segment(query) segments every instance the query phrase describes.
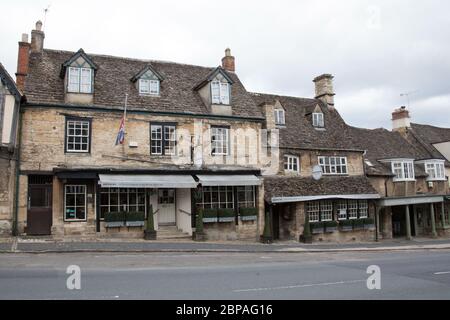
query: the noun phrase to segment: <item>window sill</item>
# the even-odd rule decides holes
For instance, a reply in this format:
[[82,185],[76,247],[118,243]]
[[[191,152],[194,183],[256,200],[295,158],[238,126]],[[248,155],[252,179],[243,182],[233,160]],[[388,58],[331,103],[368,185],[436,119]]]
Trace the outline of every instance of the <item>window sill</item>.
[[86,151],[65,151],[65,155],[81,155],[90,156],[91,154],[90,152]]
[[399,182],[415,182],[418,180],[414,179],[393,179],[393,181],[394,183]]
[[64,220],[64,223],[68,223],[83,222],[87,222],[87,219],[83,219],[85,220]]
[[287,128],[285,124],[275,124],[276,128],[278,128],[282,129]]
[[139,96],[142,97],[161,97],[161,95],[159,94],[155,94],[143,93],[139,93]]

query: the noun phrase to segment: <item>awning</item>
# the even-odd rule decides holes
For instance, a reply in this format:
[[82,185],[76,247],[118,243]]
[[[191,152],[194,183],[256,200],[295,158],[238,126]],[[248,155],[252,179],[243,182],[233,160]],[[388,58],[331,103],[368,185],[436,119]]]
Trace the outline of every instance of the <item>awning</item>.
[[197,175],[202,186],[260,186],[263,181],[254,175]]
[[421,204],[434,203],[443,202],[444,200],[444,196],[443,196],[424,195],[426,196],[407,197],[395,198],[385,198],[381,200],[379,204],[383,207],[392,206],[408,205]]
[[133,188],[197,188],[197,183],[191,175],[121,175],[99,174],[99,184],[103,187],[110,187]]

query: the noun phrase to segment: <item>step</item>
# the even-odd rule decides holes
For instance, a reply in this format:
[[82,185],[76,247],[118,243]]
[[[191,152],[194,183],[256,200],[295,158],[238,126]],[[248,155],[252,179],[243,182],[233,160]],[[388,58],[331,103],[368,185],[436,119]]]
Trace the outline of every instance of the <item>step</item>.
[[189,234],[184,232],[180,230],[175,226],[160,226],[157,232],[157,238],[158,240],[165,239],[190,239],[191,237]]

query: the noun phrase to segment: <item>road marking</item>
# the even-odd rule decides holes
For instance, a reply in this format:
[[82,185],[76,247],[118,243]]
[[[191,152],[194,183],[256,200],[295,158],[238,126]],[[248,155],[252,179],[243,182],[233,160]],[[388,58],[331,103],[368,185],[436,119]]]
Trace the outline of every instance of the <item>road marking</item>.
[[246,289],[244,289],[233,290],[233,292],[243,292],[260,291],[277,290],[290,289],[301,288],[319,286],[328,286],[332,285],[349,284],[362,282],[366,282],[366,280],[351,280],[349,281],[330,282],[324,283],[308,284],[292,285],[288,286],[268,287]]
[[447,272],[435,272],[434,275],[437,275],[450,274],[450,271],[445,271]]

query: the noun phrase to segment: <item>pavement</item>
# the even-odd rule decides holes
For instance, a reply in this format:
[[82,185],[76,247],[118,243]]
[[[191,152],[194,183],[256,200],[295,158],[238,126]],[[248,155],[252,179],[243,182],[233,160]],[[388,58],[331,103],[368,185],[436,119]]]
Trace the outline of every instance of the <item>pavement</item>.
[[292,241],[276,242],[272,244],[265,244],[253,242],[235,242],[231,241],[223,242],[165,241],[145,241],[141,240],[133,241],[129,240],[88,241],[84,241],[73,239],[67,239],[64,241],[56,241],[51,239],[29,238],[22,238],[8,238],[0,240],[0,253],[49,253],[56,252],[58,253],[83,252],[192,252],[269,252],[290,253],[313,252],[380,251],[430,250],[446,249],[450,249],[450,239],[438,239],[418,238],[408,241],[404,239],[385,240],[379,242],[357,243],[326,243],[304,244]]
[[[284,252],[256,252],[252,253],[232,252],[189,253],[175,252],[129,253],[93,253],[89,252],[22,254],[5,253],[0,256],[0,299],[105,299],[109,300],[126,299],[178,299],[180,306],[186,303],[195,307],[195,300],[209,299],[234,300],[267,300],[265,304],[278,299],[336,299],[359,300],[394,299],[450,299],[450,249],[440,250],[357,252],[328,252],[295,254]],[[80,287],[74,289],[74,266],[78,266]],[[374,282],[370,270],[374,270],[375,265],[378,270],[376,274],[378,280]],[[282,312],[281,307],[274,306],[274,314]],[[174,314],[175,310],[165,310],[164,314]],[[380,284],[375,289],[373,283]]]

